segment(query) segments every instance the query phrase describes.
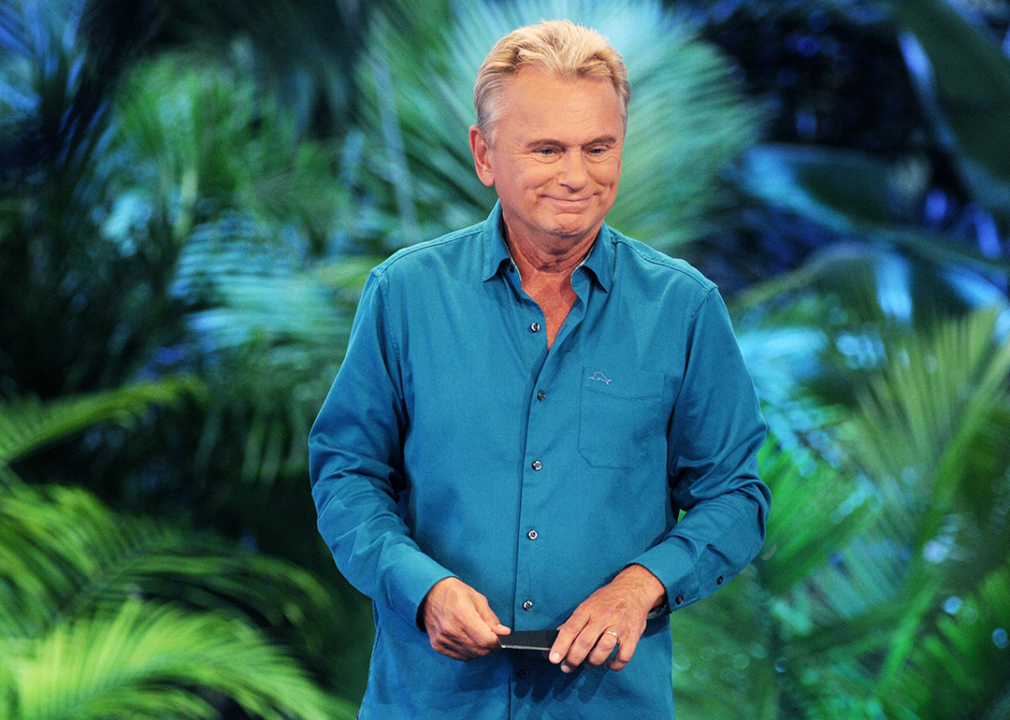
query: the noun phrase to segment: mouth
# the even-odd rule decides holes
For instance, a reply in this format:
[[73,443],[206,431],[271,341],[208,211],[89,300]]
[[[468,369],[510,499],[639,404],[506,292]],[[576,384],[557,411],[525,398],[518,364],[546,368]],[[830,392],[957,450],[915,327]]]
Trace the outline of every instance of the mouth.
[[558,205],[564,207],[577,208],[586,206],[593,200],[592,196],[582,198],[565,198],[549,197],[549,200]]

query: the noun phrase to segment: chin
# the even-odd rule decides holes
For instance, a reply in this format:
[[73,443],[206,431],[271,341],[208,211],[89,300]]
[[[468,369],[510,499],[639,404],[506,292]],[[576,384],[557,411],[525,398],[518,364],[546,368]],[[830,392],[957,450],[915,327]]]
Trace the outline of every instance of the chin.
[[549,234],[555,237],[566,239],[580,237],[588,231],[588,225],[581,224],[577,226],[559,224],[548,230]]
[[579,220],[567,223],[560,222],[555,225],[556,229],[555,234],[560,237],[579,237],[587,233],[597,224],[596,220],[581,218]]

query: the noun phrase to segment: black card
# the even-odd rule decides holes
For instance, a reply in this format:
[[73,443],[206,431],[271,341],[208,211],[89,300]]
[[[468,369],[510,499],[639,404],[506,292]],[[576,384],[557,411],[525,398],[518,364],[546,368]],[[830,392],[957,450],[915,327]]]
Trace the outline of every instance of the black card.
[[506,649],[535,650],[546,651],[551,648],[558,635],[558,629],[545,629],[547,630],[515,631],[506,636],[500,636],[499,641],[502,648]]

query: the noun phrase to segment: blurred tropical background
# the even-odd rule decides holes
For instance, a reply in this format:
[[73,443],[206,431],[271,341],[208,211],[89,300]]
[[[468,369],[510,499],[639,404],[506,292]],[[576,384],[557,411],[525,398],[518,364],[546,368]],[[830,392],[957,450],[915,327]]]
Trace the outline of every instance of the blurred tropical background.
[[307,479],[306,433],[339,365],[360,288],[369,268],[398,248],[483,219],[495,198],[474,176],[466,140],[474,71],[495,40],[517,25],[569,16],[607,35],[630,66],[633,93],[621,193],[608,221],[619,229],[692,262],[721,286],[772,431],[760,462],[775,499],[764,553],[714,598],[672,616],[679,719],[1004,720],[1010,716],[1010,7],[1006,0],[470,0],[4,0],[0,7],[0,716],[13,720],[153,718],[353,718],[364,687],[372,630],[370,605],[341,579],[316,532]]

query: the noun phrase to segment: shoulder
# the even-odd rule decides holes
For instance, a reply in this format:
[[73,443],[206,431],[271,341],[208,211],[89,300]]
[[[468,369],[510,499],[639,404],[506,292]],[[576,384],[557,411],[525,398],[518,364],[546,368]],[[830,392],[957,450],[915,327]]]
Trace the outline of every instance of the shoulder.
[[671,257],[640,241],[628,237],[612,228],[608,228],[614,252],[614,266],[618,282],[624,282],[630,280],[630,284],[644,285],[643,290],[653,292],[657,290],[676,288],[680,291],[705,296],[717,290],[715,284],[685,260]]
[[434,274],[449,275],[479,266],[482,257],[481,236],[484,224],[480,223],[469,227],[455,231],[432,240],[422,242],[400,249],[373,269],[373,275],[384,282],[397,281],[408,277],[415,281],[420,280],[419,275]]

